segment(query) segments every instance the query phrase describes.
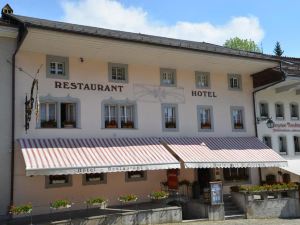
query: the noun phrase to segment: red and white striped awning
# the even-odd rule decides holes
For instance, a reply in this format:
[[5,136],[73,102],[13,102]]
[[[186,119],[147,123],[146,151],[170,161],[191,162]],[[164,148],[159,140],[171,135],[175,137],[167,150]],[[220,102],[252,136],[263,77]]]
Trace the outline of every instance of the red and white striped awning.
[[151,170],[180,168],[180,163],[174,158],[170,152],[161,145],[158,138],[112,138],[102,139],[98,138],[76,139],[66,139],[59,138],[55,139],[20,139],[19,141],[26,166],[26,175],[44,175],[67,174],[75,174],[94,173],[128,171]]
[[282,167],[287,166],[287,161],[274,151],[261,142],[255,137],[223,137],[219,138],[213,137],[178,138],[164,138],[162,139],[177,156],[183,161],[186,168],[227,168],[234,167],[238,168],[245,167]]

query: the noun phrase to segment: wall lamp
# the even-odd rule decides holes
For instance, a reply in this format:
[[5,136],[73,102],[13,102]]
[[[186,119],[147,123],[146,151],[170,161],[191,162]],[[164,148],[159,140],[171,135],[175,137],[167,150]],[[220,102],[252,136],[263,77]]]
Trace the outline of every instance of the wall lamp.
[[257,124],[258,124],[262,121],[266,121],[266,124],[268,128],[274,128],[275,124],[273,120],[272,121],[272,117],[260,117],[262,118],[257,117]]

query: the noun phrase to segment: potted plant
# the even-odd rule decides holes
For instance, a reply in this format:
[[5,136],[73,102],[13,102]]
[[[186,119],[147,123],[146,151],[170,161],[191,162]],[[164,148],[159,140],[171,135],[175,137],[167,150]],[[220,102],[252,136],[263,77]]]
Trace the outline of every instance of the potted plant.
[[129,195],[123,195],[118,198],[118,199],[121,203],[125,203],[134,202],[138,200],[138,199],[137,195],[131,194],[127,194]]
[[129,121],[125,122],[122,122],[122,128],[134,128],[134,124],[133,121]]
[[63,121],[63,127],[66,128],[75,128],[76,126],[76,122],[71,120],[65,120],[67,121]]
[[204,129],[210,129],[211,128],[211,124],[209,123],[201,123],[201,128]]
[[17,215],[30,214],[32,211],[32,207],[31,203],[26,204],[17,206],[12,206],[11,205],[10,210],[9,212],[13,215]]
[[107,126],[106,124],[106,128],[117,128],[117,124],[116,120],[113,120],[106,122]]
[[149,195],[150,199],[154,202],[160,202],[165,199],[168,198],[169,195],[170,194],[164,191],[155,191],[149,194],[151,195]]
[[102,209],[106,208],[107,202],[108,201],[100,197],[95,197],[97,198],[92,198],[88,199],[85,203],[89,206],[97,206],[101,208]]
[[51,120],[47,121],[43,120],[42,122],[41,120],[41,127],[44,128],[57,128],[57,122],[55,120]]
[[166,122],[166,128],[176,128],[176,123],[174,122]]
[[53,209],[57,210],[59,209],[63,209],[70,208],[72,204],[70,204],[72,203],[68,200],[62,199],[64,200],[57,200],[51,203],[50,204],[50,208]]
[[238,122],[234,124],[235,129],[243,129],[243,124],[239,122]]

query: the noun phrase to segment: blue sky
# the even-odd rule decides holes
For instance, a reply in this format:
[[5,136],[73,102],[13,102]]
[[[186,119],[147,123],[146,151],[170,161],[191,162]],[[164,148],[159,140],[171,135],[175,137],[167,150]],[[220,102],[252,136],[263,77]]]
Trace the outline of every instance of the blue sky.
[[276,41],[280,42],[286,56],[296,57],[300,57],[300,31],[299,27],[300,15],[299,11],[300,7],[300,1],[287,0],[283,1],[279,0],[254,0],[250,1],[226,0],[212,0],[208,1],[192,0],[125,0],[114,2],[107,0],[79,0],[75,1],[69,0],[7,0],[9,1],[0,0],[0,6],[4,6],[6,2],[12,6],[16,14],[55,20],[84,24],[95,26],[166,36],[222,44],[228,37],[235,36],[254,39],[260,45],[262,45],[264,53],[272,53]]

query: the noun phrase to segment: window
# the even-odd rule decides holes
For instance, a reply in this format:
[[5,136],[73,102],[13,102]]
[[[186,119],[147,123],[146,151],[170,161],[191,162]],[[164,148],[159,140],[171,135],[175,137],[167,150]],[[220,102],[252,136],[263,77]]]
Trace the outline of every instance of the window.
[[140,181],[145,180],[147,179],[147,175],[146,171],[129,171],[131,172],[126,172],[125,175],[125,180],[126,182],[135,181]]
[[271,137],[267,136],[264,136],[263,139],[263,143],[270,148],[272,148],[272,142]]
[[173,104],[162,104],[162,114],[163,130],[166,131],[178,131],[178,109],[177,105]]
[[261,102],[260,105],[260,115],[261,119],[265,119],[269,118],[268,104],[266,103]]
[[249,178],[249,172],[248,168],[224,168],[223,171],[223,176],[225,181],[247,181]]
[[125,64],[110,63],[108,64],[109,74],[109,81],[111,82],[124,83],[128,83],[128,66],[129,65]]
[[83,185],[98,184],[103,184],[107,183],[107,174],[105,173],[91,173],[89,174],[84,174],[83,177]]
[[295,153],[300,153],[300,137],[296,136],[294,136],[294,147]]
[[71,186],[72,184],[72,180],[70,175],[50,175],[45,177],[45,184],[46,188],[59,187]]
[[57,128],[57,116],[56,103],[41,103],[40,106],[40,118],[41,128]]
[[136,128],[136,105],[132,103],[104,103],[104,128],[130,128],[128,129]]
[[237,74],[228,74],[228,80],[229,90],[242,90],[242,84],[241,75]]
[[299,109],[298,104],[294,103],[291,103],[290,106],[290,110],[291,120],[298,120],[299,118]]
[[213,129],[212,112],[212,106],[198,106],[197,111],[198,109],[198,115],[199,131],[212,131]]
[[68,79],[69,63],[69,59],[66,57],[56,56],[52,56],[48,55],[46,56],[47,72],[47,78],[66,79]]
[[275,106],[276,119],[279,120],[283,120],[284,118],[284,105],[281,103],[276,103]]
[[40,97],[39,114],[39,120],[37,124],[37,128],[75,128],[79,127],[80,123],[80,104],[79,99],[70,97],[71,96],[63,97],[53,97],[50,95],[46,95],[48,96]]
[[64,128],[76,128],[76,104],[74,103],[61,103],[61,127]]
[[231,113],[232,123],[232,127],[234,131],[243,131],[245,130],[244,117],[244,108],[242,107],[231,107]]
[[290,174],[286,173],[285,172],[282,176],[283,183],[290,183],[291,181],[291,179]]
[[210,73],[206,72],[200,72],[196,71],[195,74],[196,88],[210,88]]
[[283,154],[287,154],[287,144],[286,137],[284,136],[279,136],[279,152]]
[[160,71],[161,82],[161,86],[176,86],[176,70],[174,69],[167,69],[161,68]]

